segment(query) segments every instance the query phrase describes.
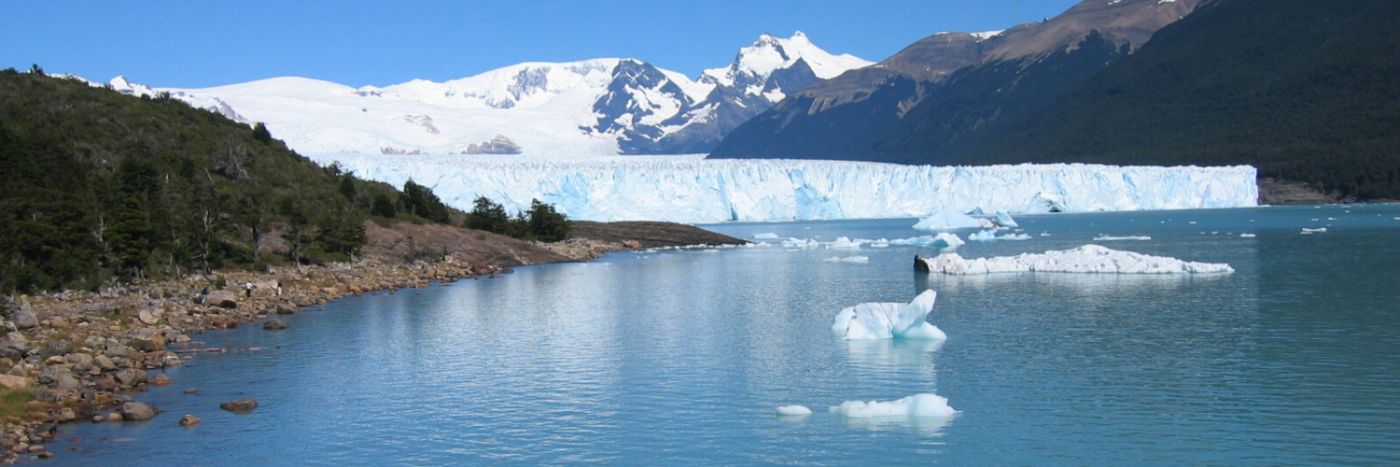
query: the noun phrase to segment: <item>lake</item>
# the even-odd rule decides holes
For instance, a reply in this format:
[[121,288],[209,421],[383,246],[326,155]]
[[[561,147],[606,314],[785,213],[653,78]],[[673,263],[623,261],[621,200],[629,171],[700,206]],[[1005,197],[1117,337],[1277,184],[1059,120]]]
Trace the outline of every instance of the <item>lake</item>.
[[[914,273],[913,256],[936,256],[939,248],[904,246],[842,250],[766,247],[617,253],[590,263],[523,267],[503,278],[350,298],[284,318],[291,328],[273,333],[252,325],[196,337],[214,347],[269,347],[261,352],[198,355],[186,366],[165,370],[175,383],[136,396],[167,411],[149,422],[64,425],[50,465],[525,465],[552,464],[657,465],[1395,465],[1400,458],[1400,205],[1378,205],[1033,215],[1015,217],[1030,240],[971,242],[954,250],[966,257],[1000,256],[1097,244],[1117,249],[1234,266],[1235,273],[1194,276],[1026,273],[965,276]],[[928,288],[939,294],[928,320],[949,335],[946,341],[845,341],[831,333],[832,319],[841,308],[865,302],[906,302]],[[912,229],[915,219],[710,225],[705,228],[748,239],[760,234],[830,241],[839,237],[900,239],[932,233]],[[889,401],[920,393],[938,393],[960,412],[952,417],[847,419],[826,412],[844,401]],[[222,412],[219,402],[253,396],[261,407],[246,415]],[[777,417],[776,406],[804,404],[816,413],[805,417]],[[824,263],[823,259],[867,255],[867,263]],[[204,419],[189,429],[175,423],[186,412]],[[1093,241],[1102,236],[1151,239]]]

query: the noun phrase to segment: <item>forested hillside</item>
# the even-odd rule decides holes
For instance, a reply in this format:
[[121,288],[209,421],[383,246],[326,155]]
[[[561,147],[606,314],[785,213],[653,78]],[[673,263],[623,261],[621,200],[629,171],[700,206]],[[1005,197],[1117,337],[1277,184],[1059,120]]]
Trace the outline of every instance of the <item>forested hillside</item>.
[[61,288],[91,288],[108,281],[173,276],[231,266],[262,268],[269,264],[349,259],[365,241],[364,221],[377,200],[382,214],[392,215],[404,208],[417,209],[424,218],[446,219],[446,211],[427,191],[428,201],[401,198],[391,186],[359,180],[334,168],[323,168],[291,151],[260,125],[254,129],[165,96],[138,98],[91,86],[79,80],[48,77],[36,66],[30,72],[0,71],[0,293]]
[[1302,182],[1342,199],[1400,199],[1400,2],[1389,0],[1351,0],[1343,2],[1308,0],[1217,0],[1159,32],[1136,53],[1112,65],[1044,111],[1012,126],[993,142],[953,161],[957,163],[1075,162],[1166,165],[1192,164],[1203,165],[1252,164],[1262,176]]

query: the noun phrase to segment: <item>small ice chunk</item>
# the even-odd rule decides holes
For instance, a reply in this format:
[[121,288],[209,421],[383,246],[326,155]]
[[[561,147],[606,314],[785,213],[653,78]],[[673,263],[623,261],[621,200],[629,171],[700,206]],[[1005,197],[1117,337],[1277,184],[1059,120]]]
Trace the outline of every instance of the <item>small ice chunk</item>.
[[921,230],[949,230],[963,228],[986,228],[991,227],[989,221],[980,220],[957,212],[941,211],[928,217],[922,219],[912,227]]
[[777,407],[776,411],[777,415],[784,416],[800,416],[811,415],[813,412],[809,408],[802,405],[788,405]]
[[1147,241],[1153,238],[1149,236],[1117,236],[1101,235],[1094,238],[1093,241]]
[[1223,263],[1188,262],[1173,258],[1153,256],[1133,252],[1114,250],[1098,245],[1089,244],[1070,250],[1048,251],[1043,254],[1028,253],[1014,256],[966,259],[955,253],[943,253],[934,258],[921,258],[929,272],[960,275],[966,275],[1013,272],[1119,273],[1124,274],[1181,274],[1204,273],[1233,273],[1234,269]]
[[832,325],[832,331],[846,339],[890,339],[894,338],[943,340],[947,337],[941,330],[927,322],[927,316],[932,310],[936,297],[936,291],[926,290],[908,304],[887,302],[865,303],[842,309],[835,318]]
[[1306,234],[1315,233],[1323,233],[1328,231],[1324,226],[1323,228],[1302,228],[1302,233]]
[[990,241],[995,240],[995,232],[991,230],[983,230],[976,233],[971,234],[967,237],[969,241]]
[[790,238],[782,241],[780,245],[787,248],[810,249],[814,249],[820,246],[820,242],[810,239],[806,240],[802,239]]
[[826,245],[828,249],[854,250],[859,249],[863,242],[859,240],[853,241],[847,237],[843,236]]
[[948,405],[947,399],[932,393],[923,393],[888,402],[876,401],[865,402],[859,401],[847,401],[838,406],[833,406],[828,409],[830,413],[849,418],[902,417],[949,417],[959,412]]
[[852,256],[843,258],[839,257],[833,257],[822,260],[825,262],[832,263],[847,263],[860,264],[869,263],[869,257],[863,256]]
[[1257,234],[1249,233],[1243,233],[1239,235],[1242,238],[1255,238]]
[[760,233],[753,236],[754,239],[778,239],[780,238],[777,234],[773,233]]
[[995,215],[995,221],[999,226],[1006,227],[1018,227],[1019,225],[1007,212],[1003,211],[997,211]]

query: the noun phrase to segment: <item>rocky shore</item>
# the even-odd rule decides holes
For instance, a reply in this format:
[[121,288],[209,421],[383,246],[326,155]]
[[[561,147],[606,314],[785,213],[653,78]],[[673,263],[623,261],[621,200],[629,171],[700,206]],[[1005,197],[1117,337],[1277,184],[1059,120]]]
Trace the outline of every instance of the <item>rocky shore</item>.
[[[156,369],[182,365],[200,353],[231,350],[208,348],[193,337],[205,331],[232,328],[267,318],[264,329],[278,329],[276,315],[297,313],[340,298],[376,291],[423,287],[466,278],[496,278],[512,272],[512,266],[594,259],[612,251],[647,247],[643,240],[614,236],[604,240],[576,238],[553,244],[533,244],[502,240],[479,233],[439,232],[424,231],[420,225],[369,232],[375,254],[352,263],[276,268],[268,272],[227,271],[160,282],[126,284],[93,292],[72,291],[6,298],[12,314],[0,330],[0,390],[31,395],[21,414],[9,415],[0,434],[0,462],[8,464],[23,458],[43,458],[55,456],[43,446],[56,437],[59,424],[74,422],[104,423],[150,419],[161,411],[134,401],[130,394],[151,386],[176,383]],[[690,238],[701,228],[672,224],[659,230],[647,229],[647,238],[659,238],[657,232],[672,231],[675,239]],[[720,235],[713,244],[744,242]],[[199,423],[191,415],[179,423]]]

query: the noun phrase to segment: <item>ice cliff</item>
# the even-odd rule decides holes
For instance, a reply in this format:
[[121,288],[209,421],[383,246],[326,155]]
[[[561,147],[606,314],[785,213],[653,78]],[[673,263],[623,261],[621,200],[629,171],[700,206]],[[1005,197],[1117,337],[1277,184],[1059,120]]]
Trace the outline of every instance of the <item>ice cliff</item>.
[[568,160],[496,156],[344,155],[311,155],[322,164],[336,163],[360,176],[400,186],[409,179],[431,188],[445,203],[469,211],[477,195],[493,199],[512,213],[528,208],[532,198],[551,204],[574,220],[652,220],[691,223],[866,218],[914,218],[945,210],[1024,213],[1219,208],[1256,206],[1256,170],[1252,167],[1124,167],[1074,164],[965,167],[942,167],[831,161],[759,160],[706,160],[699,156],[618,156]]

